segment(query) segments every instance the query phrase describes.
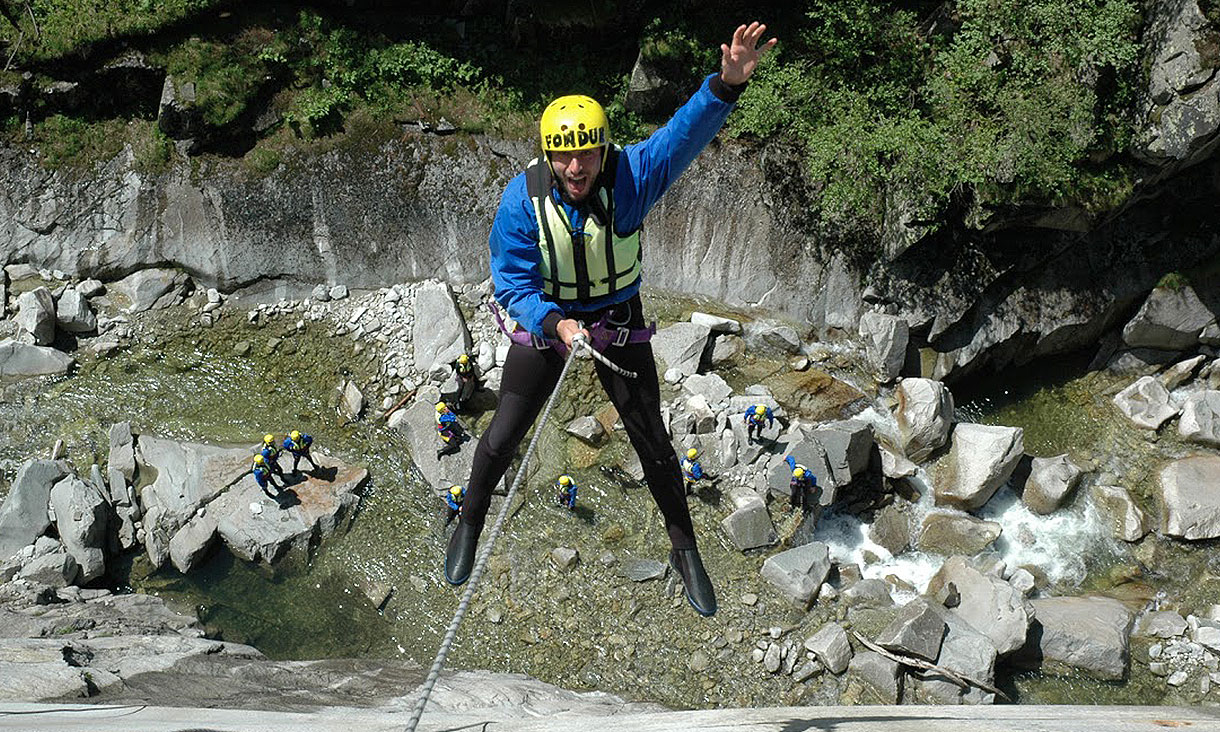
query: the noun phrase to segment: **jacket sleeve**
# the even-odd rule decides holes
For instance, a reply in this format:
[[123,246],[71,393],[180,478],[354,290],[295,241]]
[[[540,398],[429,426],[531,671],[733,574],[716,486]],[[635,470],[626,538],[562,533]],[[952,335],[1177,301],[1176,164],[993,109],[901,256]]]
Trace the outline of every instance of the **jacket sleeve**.
[[692,97],[678,109],[668,123],[642,142],[626,147],[620,156],[615,185],[616,226],[620,232],[633,231],[641,226],[646,214],[662,195],[715,136],[731,112],[740,89],[724,86],[717,73],[707,77]]
[[503,195],[489,235],[491,269],[496,299],[514,320],[534,335],[544,336],[542,322],[549,313],[562,313],[558,306],[545,298],[542,288],[541,259],[538,247],[538,232],[532,204],[526,190],[525,177],[522,173],[510,182]]

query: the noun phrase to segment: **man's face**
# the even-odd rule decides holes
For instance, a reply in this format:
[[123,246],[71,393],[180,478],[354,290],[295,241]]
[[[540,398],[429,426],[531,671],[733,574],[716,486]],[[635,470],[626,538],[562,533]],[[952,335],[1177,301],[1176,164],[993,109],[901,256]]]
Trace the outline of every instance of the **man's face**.
[[594,182],[600,172],[603,149],[599,147],[591,149],[573,152],[550,152],[549,156],[555,179],[559,182],[567,198],[574,202],[581,202],[590,194]]

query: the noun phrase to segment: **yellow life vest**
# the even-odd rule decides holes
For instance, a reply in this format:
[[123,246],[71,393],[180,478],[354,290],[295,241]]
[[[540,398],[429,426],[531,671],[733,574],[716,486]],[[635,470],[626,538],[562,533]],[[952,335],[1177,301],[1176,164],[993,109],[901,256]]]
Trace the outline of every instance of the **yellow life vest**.
[[[616,146],[608,150],[602,171],[587,204],[589,211],[581,232],[574,232],[564,210],[556,204],[551,194],[553,178],[549,163],[545,158],[534,158],[527,169],[527,190],[532,202],[539,227],[539,243],[544,293],[558,301],[581,301],[612,294],[636,282],[640,278],[641,256],[639,230],[621,236],[613,227],[614,213],[613,188],[619,150]],[[582,241],[581,246],[573,242],[578,236]]]

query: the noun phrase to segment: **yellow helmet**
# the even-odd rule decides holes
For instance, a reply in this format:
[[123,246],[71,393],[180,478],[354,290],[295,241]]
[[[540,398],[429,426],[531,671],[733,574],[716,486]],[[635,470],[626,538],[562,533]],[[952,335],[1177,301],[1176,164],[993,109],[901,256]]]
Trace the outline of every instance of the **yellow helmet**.
[[756,404],[755,407],[755,412],[758,414],[765,414],[767,407],[765,404]]
[[458,363],[465,365],[469,362],[469,356],[463,352],[457,359]]
[[447,405],[443,402],[438,402],[436,406],[436,412],[440,413],[446,411]]
[[698,454],[698,450],[694,448],[689,448],[686,453],[686,457],[693,460]]
[[449,490],[449,492],[452,496],[456,498],[460,496],[462,492],[462,488],[458,485],[452,485]]
[[274,442],[275,438],[273,434],[268,433],[264,435],[263,439],[264,443],[269,444]]
[[262,454],[256,454],[253,459],[254,464],[264,464],[265,460]]
[[301,433],[297,430],[293,430],[290,434],[290,438],[295,442],[301,440]]
[[540,122],[541,146],[544,153],[555,151],[577,151],[603,147],[609,144],[608,120],[602,106],[592,98],[584,95],[568,95],[559,98],[550,103],[543,112]]
[[572,480],[570,476],[566,475],[561,475],[559,479],[559,484],[566,486],[571,484]]
[[792,473],[792,477],[798,479],[803,478],[805,474],[805,470],[801,467],[796,467]]

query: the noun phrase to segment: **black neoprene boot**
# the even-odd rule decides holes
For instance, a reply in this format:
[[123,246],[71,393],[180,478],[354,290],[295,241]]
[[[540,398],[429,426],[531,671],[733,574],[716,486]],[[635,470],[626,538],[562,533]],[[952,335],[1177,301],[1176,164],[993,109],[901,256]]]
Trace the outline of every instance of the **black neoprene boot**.
[[703,616],[713,616],[717,609],[717,603],[712,583],[705,570],[697,549],[673,549],[670,555],[670,564],[683,580],[687,599],[691,606]]
[[458,524],[449,541],[447,549],[445,565],[445,578],[451,585],[461,585],[467,581],[472,570],[476,555],[477,542],[481,531],[481,527],[476,527],[459,520]]

